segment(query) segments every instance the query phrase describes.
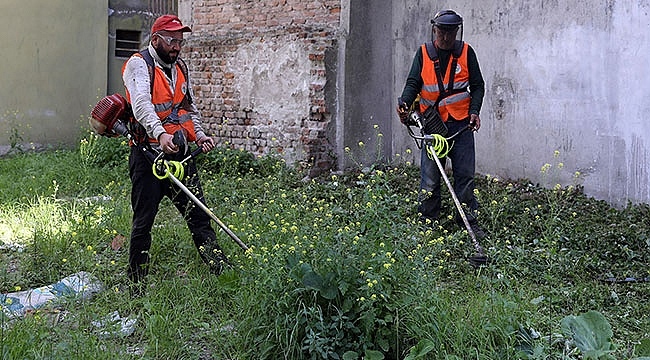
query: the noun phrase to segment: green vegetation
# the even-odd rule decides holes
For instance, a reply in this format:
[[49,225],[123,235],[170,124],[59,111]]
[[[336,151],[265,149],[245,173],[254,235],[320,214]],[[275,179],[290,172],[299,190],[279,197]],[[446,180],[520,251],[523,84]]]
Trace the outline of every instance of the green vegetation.
[[[76,150],[17,154],[0,160],[0,288],[1,294],[50,284],[79,271],[89,271],[103,283],[105,290],[88,300],[71,302],[33,312],[20,319],[0,318],[0,353],[3,359],[558,359],[642,359],[650,356],[650,283],[640,282],[609,283],[605,278],[648,277],[650,254],[650,206],[634,204],[619,210],[583,195],[578,186],[542,187],[524,180],[508,181],[487,176],[477,177],[477,195],[482,205],[480,217],[489,236],[481,242],[492,262],[485,268],[473,269],[466,260],[474,252],[468,234],[448,219],[430,228],[417,224],[416,206],[419,177],[410,153],[402,154],[400,163],[357,168],[344,173],[306,181],[303,175],[272,156],[258,158],[243,151],[221,148],[199,158],[204,191],[211,210],[251,248],[245,253],[220,230],[221,244],[234,265],[218,278],[209,274],[192,243],[187,228],[169,201],[164,201],[153,232],[152,267],[143,296],[132,298],[125,285],[130,214],[127,150],[120,139],[106,139],[88,135]],[[137,318],[134,334],[105,336],[92,323],[116,311],[123,317]],[[548,176],[562,167],[556,152],[553,164],[538,164]],[[446,213],[453,216],[455,207],[443,188]]]

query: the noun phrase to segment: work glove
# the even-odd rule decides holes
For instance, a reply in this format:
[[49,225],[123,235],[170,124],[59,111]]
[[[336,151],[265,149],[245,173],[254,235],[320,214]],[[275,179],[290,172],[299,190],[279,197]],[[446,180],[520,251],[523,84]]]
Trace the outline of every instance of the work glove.
[[479,130],[481,125],[480,120],[480,118],[478,114],[472,114],[471,113],[470,118],[469,126],[472,131],[477,131]]
[[411,126],[415,125],[409,117],[408,105],[400,98],[398,98],[397,113],[401,122],[405,125],[407,126]]

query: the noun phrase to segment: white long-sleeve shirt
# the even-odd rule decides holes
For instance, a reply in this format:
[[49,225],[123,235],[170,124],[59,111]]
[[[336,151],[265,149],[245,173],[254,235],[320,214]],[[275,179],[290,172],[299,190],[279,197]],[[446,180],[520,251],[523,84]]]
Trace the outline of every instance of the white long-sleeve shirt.
[[[138,56],[133,56],[127,60],[123,75],[123,80],[125,87],[129,92],[133,113],[135,118],[145,129],[149,137],[158,140],[159,136],[166,132],[163,126],[161,120],[156,113],[152,102],[150,77],[147,65],[143,58]],[[151,44],[149,44],[148,48],[156,67],[163,69],[171,69],[172,77],[165,76],[173,94],[177,78],[177,68],[171,64],[167,64],[162,61]],[[190,114],[194,127],[197,141],[206,136],[203,130],[200,118],[200,114],[196,107],[193,103],[185,102],[183,107]],[[188,90],[192,98],[194,98],[188,73],[186,81]]]

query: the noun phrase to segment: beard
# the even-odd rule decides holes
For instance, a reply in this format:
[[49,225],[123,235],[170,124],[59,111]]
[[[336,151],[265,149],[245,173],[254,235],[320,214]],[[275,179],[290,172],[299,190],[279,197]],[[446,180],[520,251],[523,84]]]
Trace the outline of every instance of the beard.
[[178,58],[179,52],[174,50],[168,51],[167,51],[161,46],[153,46],[156,51],[156,52],[162,61],[167,64],[174,64]]

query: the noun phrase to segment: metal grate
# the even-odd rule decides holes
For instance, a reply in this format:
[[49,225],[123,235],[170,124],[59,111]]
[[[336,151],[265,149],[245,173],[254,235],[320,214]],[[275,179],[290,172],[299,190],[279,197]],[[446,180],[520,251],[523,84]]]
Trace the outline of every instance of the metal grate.
[[149,9],[151,13],[155,15],[155,17],[166,14],[177,14],[177,1],[173,0],[149,0]]
[[133,54],[139,51],[140,45],[141,31],[125,30],[120,30],[116,30],[116,35],[115,56],[122,58],[128,58]]

